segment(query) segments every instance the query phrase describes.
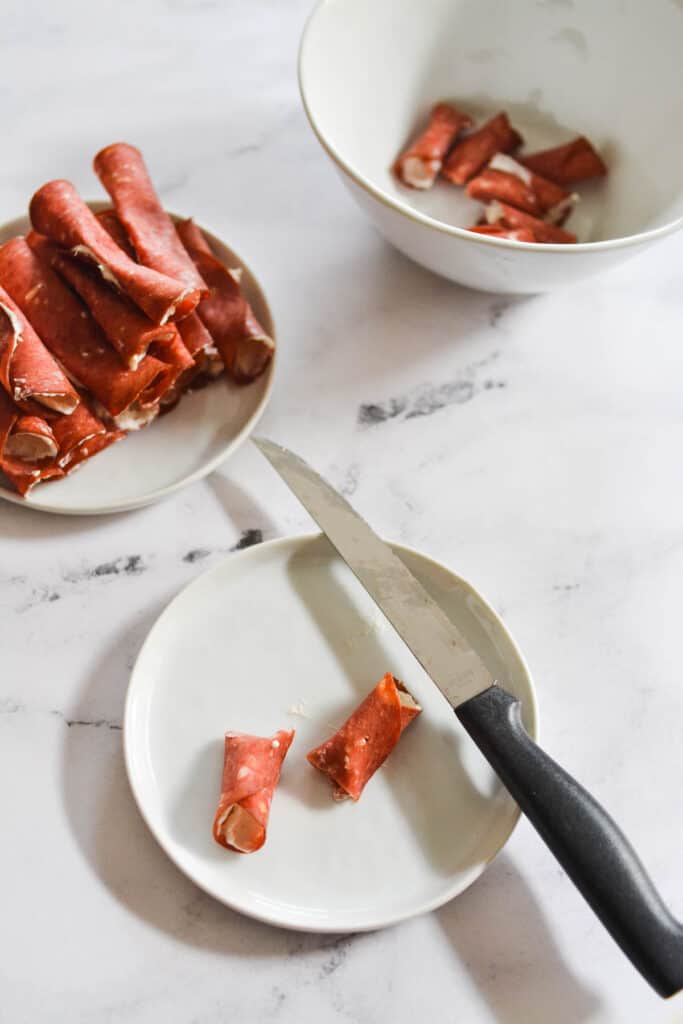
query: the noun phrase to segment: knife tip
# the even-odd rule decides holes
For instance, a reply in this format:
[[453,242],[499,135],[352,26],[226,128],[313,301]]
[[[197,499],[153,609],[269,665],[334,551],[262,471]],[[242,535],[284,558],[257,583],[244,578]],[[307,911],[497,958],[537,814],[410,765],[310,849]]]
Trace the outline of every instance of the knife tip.
[[286,453],[286,449],[265,437],[252,435],[251,439],[255,445],[261,452],[270,461]]

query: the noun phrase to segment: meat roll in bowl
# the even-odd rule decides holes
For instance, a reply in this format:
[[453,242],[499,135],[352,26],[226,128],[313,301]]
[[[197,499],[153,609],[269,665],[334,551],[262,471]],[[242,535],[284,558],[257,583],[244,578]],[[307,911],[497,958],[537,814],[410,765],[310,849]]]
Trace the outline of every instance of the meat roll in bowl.
[[[321,0],[307,23],[300,50],[299,75],[303,104],[314,131],[357,203],[386,238],[411,259],[446,277],[477,289],[524,294],[549,290],[613,267],[683,226],[683,134],[678,130],[683,114],[683,92],[680,87],[680,54],[683,50],[683,9],[667,0],[653,0],[643,23],[643,8],[633,0],[578,1],[572,4],[523,0],[511,5],[482,0]],[[575,186],[580,198],[559,235],[547,230],[537,242],[522,215],[517,225],[509,225],[499,207],[487,210],[462,187],[438,172],[432,188],[421,171],[407,185],[397,173],[396,160],[425,130],[435,105],[446,103],[464,115],[450,119],[461,134],[445,143],[449,148],[504,111],[513,131],[499,148],[523,166],[526,156],[587,137],[608,171]],[[468,229],[485,220],[497,232],[481,234]],[[494,177],[516,170],[503,158]],[[440,132],[449,120],[441,110]]]

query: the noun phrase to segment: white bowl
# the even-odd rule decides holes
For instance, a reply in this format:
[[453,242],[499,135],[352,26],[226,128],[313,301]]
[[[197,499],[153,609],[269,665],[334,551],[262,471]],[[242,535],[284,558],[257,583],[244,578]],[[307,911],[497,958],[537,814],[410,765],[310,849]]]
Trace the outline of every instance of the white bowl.
[[[442,275],[472,287],[503,292],[534,293],[585,278],[621,262],[683,225],[683,89],[682,84],[683,10],[670,0],[653,0],[645,7],[636,0],[519,0],[509,5],[493,0],[320,0],[305,29],[298,60],[301,97],[312,127],[357,202],[388,240],[413,260]],[[425,193],[402,187],[391,174],[392,162],[423,122],[430,107],[440,99],[451,99],[479,120],[504,108],[524,137],[527,151],[551,146],[585,133],[605,157],[610,172],[606,180],[578,185],[582,200],[569,225],[579,236],[578,245],[539,245],[479,236],[462,229],[474,222],[482,206],[465,197],[463,190],[441,182]]]

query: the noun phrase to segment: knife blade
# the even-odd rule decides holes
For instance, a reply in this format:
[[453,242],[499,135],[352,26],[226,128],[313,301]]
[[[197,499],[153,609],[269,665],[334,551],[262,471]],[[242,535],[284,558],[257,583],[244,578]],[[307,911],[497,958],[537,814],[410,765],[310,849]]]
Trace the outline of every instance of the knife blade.
[[460,721],[573,882],[632,963],[659,994],[666,998],[683,989],[683,926],[670,913],[626,837],[600,804],[529,737],[522,724],[520,702],[495,683],[480,656],[389,546],[383,542],[353,507],[299,456],[265,438],[251,438],[307,510],[454,709]]
[[493,682],[490,672],[462,634],[389,546],[383,542],[347,501],[298,456],[266,439],[254,438],[255,443],[308,511],[448,701],[455,707],[491,686]]

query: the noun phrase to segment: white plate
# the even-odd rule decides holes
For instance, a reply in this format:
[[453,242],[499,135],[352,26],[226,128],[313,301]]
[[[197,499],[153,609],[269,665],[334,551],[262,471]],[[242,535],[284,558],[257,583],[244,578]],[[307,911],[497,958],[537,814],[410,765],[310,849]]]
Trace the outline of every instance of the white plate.
[[[230,907],[270,923],[310,931],[353,931],[377,928],[440,906],[471,884],[508,839],[520,812],[459,724],[455,715],[324,537],[317,535],[270,542],[234,555],[193,582],[173,600],[152,629],[137,660],[128,691],[124,720],[125,759],[131,786],[149,828],[175,864],[201,888]],[[413,723],[386,764],[368,784],[358,804],[333,802],[329,781],[306,762],[304,754],[337,727],[387,670],[404,680],[423,705],[423,714]],[[233,729],[267,736],[279,728],[297,729],[274,799],[266,845],[258,854],[242,855],[225,850],[213,841],[211,827],[220,789],[224,730]],[[467,583],[430,559],[404,547],[394,548],[470,638],[500,683],[523,700],[525,726],[536,735],[536,708],[532,684],[523,658],[495,612]],[[291,714],[297,706],[310,717]]]
[[[207,475],[247,438],[263,412],[272,390],[275,365],[274,359],[263,375],[249,386],[238,386],[223,376],[201,390],[185,396],[171,413],[161,417],[148,428],[132,434],[90,460],[74,474],[60,481],[39,485],[25,499],[0,482],[0,497],[32,509],[61,514],[102,514],[132,509],[152,503]],[[202,227],[217,256],[229,265],[243,267],[242,285],[259,320],[271,336],[275,337],[273,320],[261,287],[253,274],[236,253]],[[0,244],[30,228],[27,217],[21,217],[0,227]],[[101,201],[88,204],[96,210],[109,205]]]

